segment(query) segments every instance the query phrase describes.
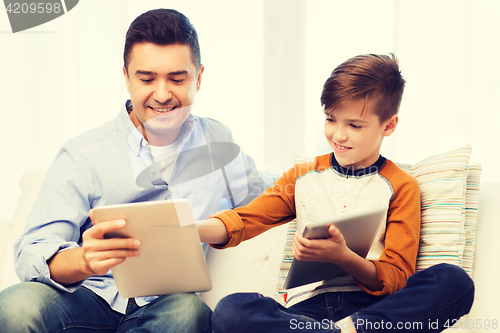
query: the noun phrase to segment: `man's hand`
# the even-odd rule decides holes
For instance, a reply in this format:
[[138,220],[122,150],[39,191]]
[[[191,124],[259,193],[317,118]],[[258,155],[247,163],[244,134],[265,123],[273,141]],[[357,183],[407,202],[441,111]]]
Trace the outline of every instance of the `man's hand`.
[[121,230],[126,224],[125,220],[111,220],[95,224],[93,217],[92,210],[90,210],[89,215],[94,225],[82,234],[82,246],[60,252],[53,256],[48,262],[51,278],[55,281],[65,285],[70,285],[81,281],[95,275],[103,275],[107,273],[109,269],[121,263],[128,257],[134,257],[139,255],[140,240],[129,238],[104,238],[105,233]]
[[84,253],[84,257],[90,272],[96,275],[103,275],[107,273],[109,269],[123,262],[128,257],[134,257],[139,255],[140,240],[130,238],[111,238],[107,239],[103,236],[110,232],[118,231],[127,225],[125,220],[117,220],[105,221],[95,225],[92,209],[89,214],[94,225],[82,234],[82,248]]
[[346,245],[345,239],[338,229],[332,225],[329,228],[330,238],[326,239],[310,239],[304,238],[298,231],[295,234],[292,251],[293,256],[298,260],[304,261],[325,262],[329,262],[339,264],[352,252]]

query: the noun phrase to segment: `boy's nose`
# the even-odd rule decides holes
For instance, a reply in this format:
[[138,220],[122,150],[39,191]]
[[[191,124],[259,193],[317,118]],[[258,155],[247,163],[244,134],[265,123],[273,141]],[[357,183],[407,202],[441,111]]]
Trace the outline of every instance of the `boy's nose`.
[[339,128],[334,132],[333,136],[333,140],[336,142],[340,142],[339,143],[343,142],[347,140],[347,136],[346,133]]

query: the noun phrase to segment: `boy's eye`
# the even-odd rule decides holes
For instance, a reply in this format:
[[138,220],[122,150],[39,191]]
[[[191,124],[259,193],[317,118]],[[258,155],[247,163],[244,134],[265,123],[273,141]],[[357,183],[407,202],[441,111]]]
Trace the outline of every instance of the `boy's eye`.
[[362,127],[354,124],[350,124],[351,127],[355,129],[359,129]]
[[139,79],[144,83],[149,83],[153,81],[153,79]]
[[326,118],[326,121],[329,122],[335,122],[335,120],[331,118]]
[[183,80],[185,79],[172,79],[173,82],[179,84],[185,81]]

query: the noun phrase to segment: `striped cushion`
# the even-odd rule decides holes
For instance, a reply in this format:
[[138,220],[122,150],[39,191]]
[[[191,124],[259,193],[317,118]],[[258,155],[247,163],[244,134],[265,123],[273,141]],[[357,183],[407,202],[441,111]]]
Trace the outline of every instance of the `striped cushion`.
[[[462,267],[471,276],[475,246],[475,229],[477,217],[481,168],[480,164],[469,165],[469,157],[471,153],[471,146],[467,145],[458,149],[427,158],[413,165],[405,164],[398,164],[401,168],[414,176],[419,183],[421,190],[421,211],[422,215],[421,238],[416,267],[418,271],[439,263],[448,263]],[[286,300],[286,291],[283,286],[285,280],[293,258],[291,251],[296,224],[291,222],[288,227],[287,236],[274,297],[282,305]],[[314,159],[295,156],[294,164]]]
[[296,221],[294,220],[288,223],[285,246],[283,251],[281,264],[279,268],[278,278],[277,283],[273,297],[276,301],[282,305],[286,304],[287,298],[287,290],[283,287],[290,268],[293,261],[292,249],[294,236],[296,229]]
[[465,233],[466,239],[463,256],[463,269],[472,277],[474,253],[475,251],[475,239],[476,225],[479,201],[479,191],[480,177],[482,169],[480,164],[474,164],[470,166],[467,181],[467,186],[465,202]]
[[465,246],[465,197],[468,172],[469,157],[472,148],[468,145],[458,149],[438,155],[432,156],[410,167],[409,172],[418,180],[421,190],[421,236],[416,268],[417,272],[438,263],[447,263],[459,266],[463,265],[463,254]]

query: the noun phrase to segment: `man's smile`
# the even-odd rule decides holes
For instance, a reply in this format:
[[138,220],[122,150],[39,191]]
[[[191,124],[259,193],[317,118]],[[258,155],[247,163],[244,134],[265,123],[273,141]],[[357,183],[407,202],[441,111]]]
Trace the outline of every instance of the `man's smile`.
[[176,107],[177,106],[169,107],[164,107],[160,108],[149,106],[148,107],[158,113],[162,113],[171,111],[175,109]]

